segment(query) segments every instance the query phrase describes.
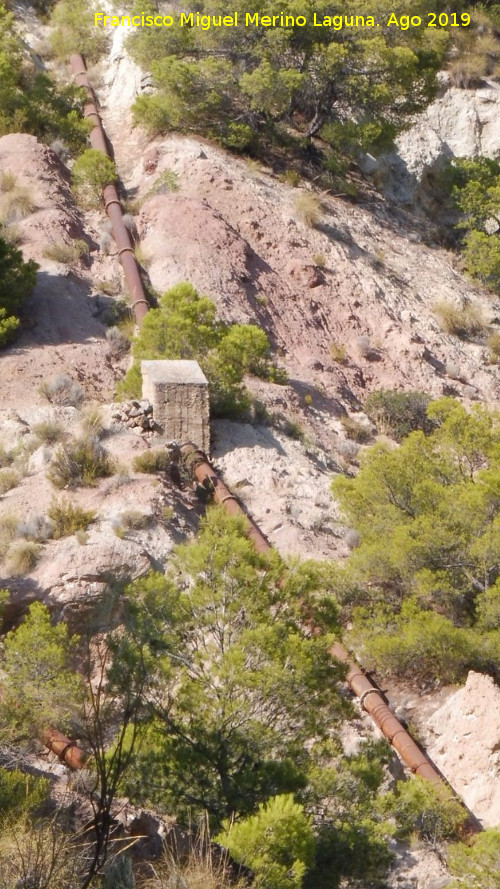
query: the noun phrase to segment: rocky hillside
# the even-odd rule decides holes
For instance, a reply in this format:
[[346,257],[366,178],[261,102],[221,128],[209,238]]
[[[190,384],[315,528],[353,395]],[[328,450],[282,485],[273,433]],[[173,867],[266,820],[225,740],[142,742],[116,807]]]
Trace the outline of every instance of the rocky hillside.
[[[292,188],[269,169],[231,155],[199,139],[176,135],[151,140],[131,124],[130,106],[145,77],[126,55],[123,29],[116,28],[110,56],[92,72],[125,194],[134,210],[142,260],[154,288],[160,292],[183,280],[213,298],[224,321],[259,324],[269,335],[278,363],[286,369],[290,382],[282,386],[249,378],[248,387],[278,421],[274,424],[215,422],[213,458],[280,552],[308,557],[332,558],[348,554],[349,529],[342,524],[329,490],[332,472],[355,471],[363,445],[350,440],[343,421],[349,416],[365,427],[368,444],[376,440],[377,432],[363,412],[364,399],[374,389],[421,390],[435,397],[445,394],[498,407],[500,388],[497,366],[489,363],[487,333],[500,330],[500,301],[463,276],[457,256],[442,248],[439,230],[424,212],[413,213],[413,203],[429,207],[433,174],[443,157],[500,151],[499,89],[494,81],[468,92],[443,85],[441,96],[400,140],[398,154],[366,167],[357,199],[317,193],[309,182]],[[29,135],[0,137],[0,169],[14,174],[18,186],[29,190],[34,205],[18,222],[23,255],[40,263],[37,284],[26,308],[21,337],[1,355],[3,401],[0,408],[0,440],[19,478],[0,498],[0,537],[8,554],[8,525],[47,515],[55,498],[64,498],[47,477],[58,447],[39,433],[41,424],[58,424],[62,436],[77,432],[88,420],[80,406],[50,404],[39,389],[64,374],[83,388],[86,404],[102,406],[99,435],[115,466],[112,476],[70,495],[73,504],[97,514],[85,534],[45,542],[22,573],[5,558],[0,569],[0,584],[14,591],[8,619],[14,621],[35,597],[72,620],[106,590],[110,573],[119,578],[135,577],[163,564],[173,546],[195,529],[201,509],[188,482],[143,475],[132,464],[135,457],[165,442],[119,417],[114,392],[130,358],[115,352],[106,333],[125,294],[119,259],[108,244],[105,214],[79,210],[69,187],[70,172],[64,159]],[[468,342],[444,332],[433,307],[443,300],[461,308],[474,304],[484,316],[483,332]],[[484,791],[486,763],[479,776],[460,776],[469,804],[488,823],[498,823],[498,796]],[[451,714],[433,720],[434,746],[446,773],[446,750],[460,735]],[[71,243],[76,238],[89,249],[68,264],[47,256],[47,247]],[[441,868],[435,861],[433,875],[422,870],[406,884],[422,889],[444,885]],[[493,700],[499,689],[482,688],[482,700]],[[453,760],[449,768],[454,776],[460,766]],[[453,697],[444,707],[458,707]],[[374,188],[383,183],[385,196]]]

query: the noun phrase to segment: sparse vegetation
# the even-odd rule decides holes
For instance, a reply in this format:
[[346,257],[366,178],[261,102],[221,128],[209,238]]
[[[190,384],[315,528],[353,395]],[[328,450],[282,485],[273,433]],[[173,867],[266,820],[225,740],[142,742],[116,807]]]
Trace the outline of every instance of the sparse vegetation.
[[35,515],[30,518],[20,523],[17,529],[17,536],[33,541],[43,542],[49,539],[53,536],[54,526],[50,519],[42,515]]
[[13,575],[22,575],[30,573],[35,568],[42,551],[42,546],[36,542],[25,540],[17,540],[12,543],[7,553],[6,563],[8,571]]
[[83,239],[73,239],[71,243],[67,244],[66,243],[52,244],[46,247],[43,252],[44,257],[60,263],[69,265],[79,261],[84,256],[88,254],[89,250],[88,244]]
[[59,539],[74,534],[79,531],[86,531],[90,524],[95,521],[97,513],[93,510],[86,510],[73,503],[68,500],[63,499],[59,501],[54,500],[51,505],[48,511],[48,516],[53,526],[53,531],[52,535],[54,539]]
[[366,400],[364,406],[365,412],[376,425],[379,431],[400,441],[411,432],[420,429],[426,433],[431,432],[435,427],[435,423],[431,421],[427,415],[427,408],[431,399],[426,393],[417,391],[403,392],[382,389],[373,391]]
[[0,469],[0,495],[4,495],[10,490],[16,487],[20,481],[20,474],[14,469]]
[[61,374],[48,381],[43,381],[39,388],[39,392],[45,399],[54,405],[79,407],[83,401],[85,396],[82,388],[74,381],[66,375]]
[[369,337],[365,335],[358,337],[356,341],[356,345],[359,355],[364,358],[369,359],[374,351],[371,341]]
[[135,457],[133,463],[133,467],[136,472],[151,474],[168,471],[171,463],[171,458],[167,450],[151,449]]
[[48,419],[46,420],[34,425],[32,430],[39,440],[41,442],[48,445],[53,445],[64,441],[66,437],[66,433],[62,425],[56,420]]
[[141,530],[146,528],[150,522],[151,516],[136,510],[131,509],[122,511],[113,521],[112,524],[115,535],[120,538],[124,537],[127,531]]
[[325,254],[321,253],[320,253],[313,255],[313,261],[316,266],[321,269],[324,269],[326,265],[326,258]]
[[484,334],[486,327],[486,323],[482,311],[480,307],[472,304],[466,305],[461,308],[447,301],[442,301],[435,304],[434,311],[440,322],[442,329],[447,333],[458,337],[462,339],[469,339]]
[[322,205],[320,200],[317,195],[312,192],[303,190],[299,193],[295,201],[295,212],[299,220],[305,224],[308,228],[316,228],[320,223],[322,216]]
[[179,179],[178,174],[174,171],[166,169],[156,179],[153,185],[140,202],[143,203],[150,198],[160,194],[166,194],[170,192],[175,192],[179,190]]
[[89,61],[96,62],[104,52],[108,43],[108,37],[103,28],[95,27],[93,15],[97,8],[95,2],[87,2],[87,0],[59,0],[54,9],[51,19],[54,29],[51,36],[52,48],[57,57],[64,60],[73,53],[84,53]]
[[491,364],[498,364],[500,360],[500,333],[495,331],[490,334],[487,341],[487,345],[489,350],[489,360]]
[[113,474],[114,466],[104,449],[95,438],[84,438],[58,447],[53,457],[47,473],[49,480],[58,488],[75,488],[81,486],[94,486],[100,479],[108,477]]
[[347,438],[356,442],[359,444],[364,444],[370,440],[372,436],[370,428],[366,424],[356,420],[353,417],[345,416],[340,419]]
[[330,352],[332,359],[336,362],[340,364],[345,364],[347,361],[347,351],[345,346],[341,344],[332,343],[330,347]]
[[15,189],[17,182],[17,177],[11,172],[7,170],[3,170],[0,174],[0,192],[4,193],[13,191]]

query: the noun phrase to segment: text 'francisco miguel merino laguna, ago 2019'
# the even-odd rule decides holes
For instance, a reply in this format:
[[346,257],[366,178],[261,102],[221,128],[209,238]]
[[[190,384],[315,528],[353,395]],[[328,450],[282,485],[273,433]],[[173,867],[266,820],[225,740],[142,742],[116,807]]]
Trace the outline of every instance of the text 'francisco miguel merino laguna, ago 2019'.
[[95,13],[95,26],[130,27],[172,27],[176,24],[182,27],[196,27],[206,30],[213,28],[256,27],[287,28],[311,26],[316,27],[329,27],[335,30],[341,30],[345,28],[363,28],[394,27],[403,30],[418,27],[468,27],[470,23],[470,14],[444,13],[440,15],[430,13],[423,17],[417,15],[411,16],[407,15],[397,16],[394,12],[385,22],[376,22],[373,16],[343,15],[325,16],[314,13],[312,19],[302,16],[293,16],[282,13],[275,15],[264,15],[253,12],[241,14],[236,11],[231,14],[223,15],[204,15],[199,13],[182,13],[176,16],[148,15],[144,13],[131,16],[125,15],[106,15],[102,13]]

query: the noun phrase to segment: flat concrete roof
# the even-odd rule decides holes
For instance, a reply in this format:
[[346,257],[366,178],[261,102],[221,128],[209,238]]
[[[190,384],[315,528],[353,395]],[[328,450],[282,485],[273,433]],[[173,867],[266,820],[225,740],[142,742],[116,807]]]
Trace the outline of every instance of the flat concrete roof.
[[197,361],[191,360],[141,360],[141,371],[144,377],[146,375],[151,382],[161,384],[194,385],[208,385],[208,382]]

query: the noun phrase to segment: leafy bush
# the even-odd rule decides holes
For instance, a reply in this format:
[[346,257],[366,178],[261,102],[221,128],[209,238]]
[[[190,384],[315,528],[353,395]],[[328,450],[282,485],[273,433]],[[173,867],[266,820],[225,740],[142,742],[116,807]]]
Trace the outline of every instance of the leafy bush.
[[38,267],[34,261],[24,262],[20,251],[0,237],[0,346],[4,345],[10,341],[15,334],[19,326],[19,314],[24,298],[30,294],[36,282],[36,274]]
[[96,62],[105,51],[109,40],[103,28],[94,27],[94,12],[98,10],[95,3],[87,0],[59,0],[52,14],[52,24],[54,28],[51,39],[54,52],[60,58],[65,60],[68,56],[74,53],[83,53],[89,61]]
[[[0,136],[9,133],[24,132],[31,133],[49,144],[56,138],[63,138],[74,153],[81,149],[91,126],[81,115],[81,94],[77,86],[60,87],[48,73],[40,72],[35,62],[35,56],[26,52],[26,46],[17,32],[13,14],[7,12],[4,3],[0,1],[0,40],[2,47],[2,88],[0,92]],[[89,29],[93,30],[89,20]]]
[[11,814],[18,818],[21,813],[37,811],[50,795],[50,781],[45,778],[36,777],[22,772],[16,769],[8,771],[0,767],[0,815]]
[[351,637],[358,650],[363,652],[364,662],[370,662],[380,673],[396,676],[412,682],[436,682],[442,685],[462,681],[470,669],[483,670],[489,667],[493,659],[485,644],[485,640],[474,630],[455,626],[448,618],[429,610],[423,610],[412,600],[404,602],[400,614],[396,616],[381,607],[355,610]]
[[72,172],[73,185],[79,201],[87,208],[97,208],[101,206],[102,200],[102,194],[104,187],[117,181],[117,175],[114,162],[100,151],[92,148],[83,152],[75,163]]
[[469,889],[500,889],[500,831],[496,829],[487,829],[472,838],[470,845],[463,843],[453,845],[448,848],[447,865],[450,872],[455,878],[448,885],[448,889],[461,889],[465,886]]
[[[177,21],[172,28],[135,29],[129,39],[129,49],[138,64],[151,70],[155,93],[138,97],[133,109],[135,120],[153,134],[173,130],[194,131],[219,141],[236,152],[275,148],[283,164],[283,146],[302,160],[312,137],[321,133],[323,149],[316,145],[314,155],[338,166],[338,155],[384,147],[408,115],[424,108],[437,87],[435,77],[450,37],[440,32],[428,34],[425,49],[416,33],[354,32],[346,43],[343,32],[332,28],[315,28],[309,15],[307,26],[270,29],[244,27],[244,8],[239,4],[240,21],[237,27],[224,29],[216,36],[201,29],[180,27]],[[131,13],[155,14],[156,6],[153,0],[134,0]],[[208,15],[220,10],[213,0],[199,0],[196,10]],[[320,20],[323,13],[331,13],[331,5],[322,0],[314,6]],[[381,20],[392,11],[387,0],[376,8]],[[276,0],[266,6],[266,13],[279,15],[283,10]],[[369,74],[370,90],[359,76],[360,69]],[[303,7],[294,7],[292,11],[303,14]],[[309,152],[308,164],[314,156]]]
[[275,796],[267,803],[259,806],[258,813],[233,824],[224,822],[224,830],[217,838],[220,843],[229,849],[231,856],[237,861],[250,867],[254,874],[255,879],[253,885],[267,889],[300,889],[306,869],[313,863],[315,846],[311,820],[306,815],[302,805],[295,803],[291,794]]
[[88,527],[95,519],[97,514],[94,510],[85,510],[74,504],[69,501],[64,500],[58,501],[54,500],[51,505],[48,511],[48,516],[52,523],[53,527],[53,535],[54,539],[59,539],[63,537],[72,535],[78,531],[85,531]]
[[269,342],[265,333],[255,325],[227,325],[217,320],[215,304],[208,297],[200,296],[190,283],[182,283],[167,291],[159,300],[159,308],[151,310],[145,318],[141,330],[134,343],[133,352],[136,362],[117,389],[121,397],[137,397],[140,393],[141,380],[139,364],[140,359],[197,359],[210,382],[210,392],[212,411],[217,415],[239,416],[248,411],[251,401],[242,383],[245,373],[251,373],[266,378],[276,377],[275,368],[269,358]]
[[155,449],[151,449],[135,457],[133,463],[133,467],[136,472],[151,474],[159,472],[164,472],[169,469],[171,462],[171,458],[169,454],[166,450]]
[[94,486],[99,479],[107,477],[113,474],[114,466],[104,449],[96,439],[90,438],[84,438],[59,447],[54,455],[47,473],[48,478],[57,488],[73,488],[81,486]]
[[414,834],[435,846],[447,841],[458,838],[463,830],[468,816],[466,810],[445,786],[435,786],[429,782],[418,778],[398,782],[397,789],[386,794],[380,799],[384,813],[394,816],[397,824],[397,835],[403,839],[408,839]]
[[458,337],[462,339],[468,339],[483,333],[487,327],[481,310],[478,306],[470,305],[460,308],[449,302],[442,301],[435,304],[434,308],[434,312],[438,317],[440,321],[442,329],[447,333]]
[[69,406],[78,407],[84,399],[84,393],[81,387],[67,376],[61,374],[48,381],[43,381],[39,388],[40,394],[47,399],[50,403],[62,406]]
[[431,399],[426,393],[418,391],[403,392],[382,389],[373,391],[366,400],[364,406],[365,412],[381,431],[393,437],[399,442],[412,431],[421,430],[428,434],[435,428],[435,424],[427,415],[427,408]]
[[398,613],[405,598],[416,596],[423,607],[436,609],[440,615],[463,627],[475,621],[477,596],[494,584],[499,574],[500,546],[496,532],[500,507],[492,492],[497,472],[500,441],[500,416],[476,404],[467,411],[458,401],[448,398],[429,404],[427,416],[437,427],[426,436],[422,431],[411,432],[397,449],[379,443],[365,452],[361,470],[355,479],[337,478],[332,485],[339,500],[348,525],[360,533],[361,543],[349,558],[349,571],[360,592],[360,601],[385,601]]
[[35,542],[23,540],[13,542],[8,550],[6,562],[9,572],[14,575],[24,575],[30,573],[35,567],[40,556],[42,549],[41,545]]

